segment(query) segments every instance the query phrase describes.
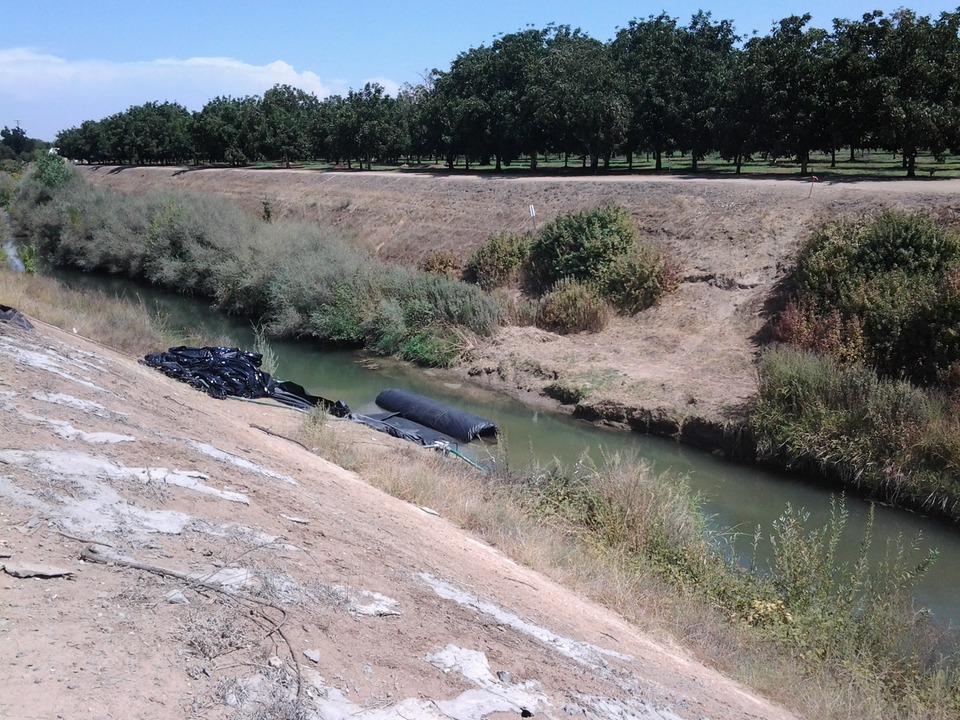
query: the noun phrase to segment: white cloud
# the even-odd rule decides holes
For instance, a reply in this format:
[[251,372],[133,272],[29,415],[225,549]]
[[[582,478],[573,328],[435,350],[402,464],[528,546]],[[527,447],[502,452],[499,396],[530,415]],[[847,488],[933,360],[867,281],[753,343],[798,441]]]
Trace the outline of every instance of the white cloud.
[[[276,84],[288,84],[323,98],[332,94],[344,94],[348,88],[344,81],[323,82],[314,72],[297,70],[286,62],[279,60],[260,67],[229,58],[164,59],[124,63],[95,60],[72,61],[26,48],[0,49],[0,126],[19,123],[29,136],[51,141],[60,130],[78,125],[85,120],[98,120],[136,105],[151,101],[176,101],[191,110],[199,110],[209,100],[220,95],[235,96],[260,95]],[[376,78],[392,95],[400,85],[386,78]]]

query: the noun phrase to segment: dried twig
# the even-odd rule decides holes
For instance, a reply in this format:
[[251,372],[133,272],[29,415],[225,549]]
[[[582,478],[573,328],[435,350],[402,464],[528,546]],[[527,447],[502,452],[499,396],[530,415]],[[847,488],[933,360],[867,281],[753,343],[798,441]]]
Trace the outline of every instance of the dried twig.
[[260,425],[251,423],[253,424],[249,425],[253,428],[272,436],[277,437],[298,445],[306,450],[311,451],[308,447],[299,441],[284,434],[278,433]]
[[297,698],[301,697],[304,689],[301,668],[291,641],[284,632],[282,627],[287,618],[287,612],[281,607],[271,602],[242,593],[229,591],[218,584],[194,578],[185,573],[156,565],[140,562],[118,554],[103,551],[93,546],[84,548],[81,552],[81,558],[86,561],[108,565],[114,565],[143,571],[162,576],[176,578],[190,585],[219,593],[225,597],[235,601],[242,601],[278,611],[282,616],[280,622],[276,622],[264,614],[262,618],[273,626],[268,629],[268,636],[276,632],[286,645],[297,674]]

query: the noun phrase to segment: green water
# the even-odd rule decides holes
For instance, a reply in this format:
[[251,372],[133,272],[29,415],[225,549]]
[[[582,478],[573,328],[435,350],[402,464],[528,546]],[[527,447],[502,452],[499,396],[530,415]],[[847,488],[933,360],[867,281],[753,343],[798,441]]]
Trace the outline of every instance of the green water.
[[[345,402],[357,412],[377,411],[374,399],[381,390],[396,387],[423,394],[494,421],[500,429],[509,466],[521,469],[533,462],[573,464],[585,454],[598,461],[605,452],[631,452],[668,478],[682,475],[704,497],[704,509],[713,524],[742,534],[734,551],[749,553],[754,528],[759,524],[768,536],[771,522],[782,513],[787,503],[807,510],[819,525],[829,519],[831,491],[802,477],[792,477],[738,464],[662,439],[600,427],[559,414],[539,412],[522,403],[458,380],[452,373],[413,367],[409,364],[350,351],[332,351],[310,343],[274,342],[279,364],[275,377],[301,383],[310,393]],[[877,506],[874,547],[881,551],[887,539],[910,538],[922,531],[922,546],[939,548],[941,557],[917,591],[916,604],[931,608],[938,618],[960,621],[960,531],[907,512]],[[127,281],[59,272],[58,277],[69,285],[91,287],[144,305],[162,314],[171,329],[252,350],[253,330],[247,323],[212,312],[202,302],[141,287]],[[851,515],[843,555],[853,561],[863,534],[869,504],[849,497],[845,503]],[[478,441],[467,449],[480,458],[490,453],[491,449]]]

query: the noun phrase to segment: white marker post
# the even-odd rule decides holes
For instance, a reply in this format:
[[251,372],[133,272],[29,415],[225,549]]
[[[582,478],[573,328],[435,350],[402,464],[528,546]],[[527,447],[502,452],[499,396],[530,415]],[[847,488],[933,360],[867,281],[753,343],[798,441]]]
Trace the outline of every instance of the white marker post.
[[529,212],[532,222],[533,227],[533,231],[535,234],[537,230],[536,219],[536,212],[534,204],[529,204]]

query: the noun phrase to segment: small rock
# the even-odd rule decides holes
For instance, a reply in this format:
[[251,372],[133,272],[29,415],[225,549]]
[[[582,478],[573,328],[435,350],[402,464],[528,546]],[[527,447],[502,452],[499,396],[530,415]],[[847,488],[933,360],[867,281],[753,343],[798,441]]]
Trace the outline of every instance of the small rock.
[[303,651],[304,656],[310,660],[315,663],[319,663],[320,659],[320,654],[319,650],[315,649],[307,649]]
[[512,683],[512,677],[510,673],[502,670],[497,672],[497,676],[501,683],[508,685]]
[[189,601],[181,590],[174,590],[166,595],[167,602],[171,604],[184,605],[189,604]]
[[271,668],[278,669],[283,666],[283,662],[280,657],[273,655],[268,660],[268,664]]
[[281,514],[280,517],[291,522],[302,524],[309,524],[309,520],[300,517]]
[[25,562],[13,563],[4,563],[4,572],[9,575],[20,578],[30,578],[37,577],[41,578],[70,577],[74,574],[74,570],[59,568],[51,565]]

